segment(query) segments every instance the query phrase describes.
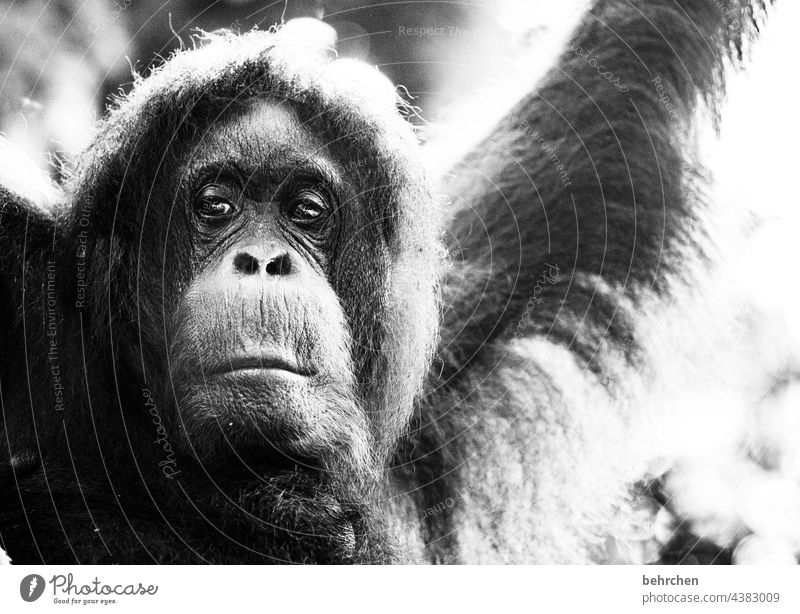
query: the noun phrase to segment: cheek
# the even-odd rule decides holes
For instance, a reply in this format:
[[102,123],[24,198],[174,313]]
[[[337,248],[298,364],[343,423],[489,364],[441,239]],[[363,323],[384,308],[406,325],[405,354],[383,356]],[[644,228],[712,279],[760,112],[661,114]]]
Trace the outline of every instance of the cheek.
[[336,272],[333,282],[348,323],[354,334],[354,348],[357,364],[364,367],[359,370],[362,377],[371,378],[373,371],[369,364],[376,359],[375,352],[380,346],[383,338],[385,321],[385,290],[387,283],[390,261],[390,255],[380,235],[380,226],[372,220],[351,221],[351,227],[344,230],[348,237],[347,243],[343,245],[333,268]]

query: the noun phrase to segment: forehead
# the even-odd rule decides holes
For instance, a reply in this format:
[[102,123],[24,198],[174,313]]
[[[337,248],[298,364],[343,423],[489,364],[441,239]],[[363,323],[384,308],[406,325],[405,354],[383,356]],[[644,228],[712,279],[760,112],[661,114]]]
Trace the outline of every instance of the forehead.
[[324,141],[301,122],[294,110],[287,104],[266,100],[250,101],[244,108],[232,110],[211,122],[209,126],[197,139],[191,157],[190,166],[207,165],[225,166],[232,165],[251,176],[285,174],[300,166],[314,166],[328,174],[336,175],[335,166]]

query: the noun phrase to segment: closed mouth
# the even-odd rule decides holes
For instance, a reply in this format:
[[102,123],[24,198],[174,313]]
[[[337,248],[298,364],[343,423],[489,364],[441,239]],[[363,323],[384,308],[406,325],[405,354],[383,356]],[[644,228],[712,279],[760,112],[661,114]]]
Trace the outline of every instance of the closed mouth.
[[305,377],[309,377],[315,375],[312,371],[300,366],[295,360],[273,354],[263,354],[259,355],[253,355],[233,356],[223,361],[209,371],[208,375],[220,375],[230,373],[245,373],[250,372],[254,374],[265,371],[282,371]]

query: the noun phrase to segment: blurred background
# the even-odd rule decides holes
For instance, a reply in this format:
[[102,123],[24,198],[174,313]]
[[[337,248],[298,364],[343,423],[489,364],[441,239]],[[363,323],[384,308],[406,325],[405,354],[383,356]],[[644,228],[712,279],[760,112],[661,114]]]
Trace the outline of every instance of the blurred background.
[[[800,295],[796,276],[800,257],[800,204],[794,179],[800,133],[795,110],[799,92],[792,68],[800,3],[783,0],[753,50],[750,70],[733,81],[719,140],[709,131],[705,154],[716,179],[710,189],[718,206],[718,265],[704,287],[673,310],[677,315],[656,314],[650,321],[654,347],[663,347],[659,376],[641,402],[659,406],[668,420],[657,429],[681,444],[663,453],[653,475],[662,476],[662,503],[647,512],[641,552],[620,553],[620,560],[653,560],[653,538],[663,545],[687,530],[720,548],[736,549],[736,562],[794,562],[800,552]],[[430,141],[424,149],[433,172],[445,172],[550,65],[587,2],[583,0],[368,1],[363,0],[0,0],[0,132],[25,151],[34,163],[54,177],[87,143],[112,96],[129,90],[134,72],[144,74],[181,46],[191,46],[194,31],[224,29],[243,32],[302,17],[321,18],[337,30],[339,55],[364,59],[405,89],[423,118],[421,135]],[[678,550],[675,560],[694,556]]]
[[363,0],[1,0],[0,5],[0,130],[46,168],[52,160],[47,156],[71,157],[85,145],[110,96],[129,89],[133,71],[144,74],[181,46],[192,46],[192,33],[222,29],[244,32],[254,28],[267,29],[276,23],[302,17],[321,18],[337,30],[339,55],[359,58],[376,65],[396,83],[405,87],[426,118],[434,121],[456,100],[494,78],[502,88],[503,72],[497,68],[545,40],[553,24],[566,23],[584,2],[580,0],[493,0],[481,2],[379,2]]

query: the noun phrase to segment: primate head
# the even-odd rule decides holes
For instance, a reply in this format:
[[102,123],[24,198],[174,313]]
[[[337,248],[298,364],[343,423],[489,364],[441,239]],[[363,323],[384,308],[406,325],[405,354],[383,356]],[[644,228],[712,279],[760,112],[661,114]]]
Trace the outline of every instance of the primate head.
[[83,232],[95,286],[81,306],[101,333],[92,338],[99,356],[113,353],[116,378],[157,390],[170,408],[163,420],[177,448],[210,467],[242,462],[258,475],[297,466],[340,470],[364,476],[380,467],[407,421],[430,358],[437,327],[436,279],[441,260],[438,213],[416,160],[414,135],[399,111],[404,107],[387,81],[371,68],[296,46],[308,37],[294,27],[278,32],[211,38],[203,48],[178,55],[139,84],[109,119],[76,175],[71,246]]

